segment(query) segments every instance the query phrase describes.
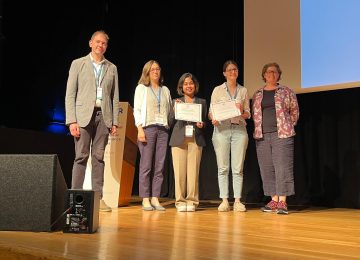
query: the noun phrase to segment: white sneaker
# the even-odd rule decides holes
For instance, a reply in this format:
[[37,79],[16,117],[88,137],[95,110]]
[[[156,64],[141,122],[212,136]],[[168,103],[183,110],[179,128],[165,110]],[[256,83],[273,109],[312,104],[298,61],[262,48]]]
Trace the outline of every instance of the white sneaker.
[[240,202],[234,202],[233,206],[233,210],[236,211],[241,212],[245,212],[246,210],[246,209],[245,205]]
[[220,212],[226,212],[230,210],[230,207],[228,202],[224,201],[219,205],[218,210]]
[[177,207],[177,211],[180,212],[186,212],[187,210],[187,206],[185,205],[181,205]]
[[187,205],[186,208],[187,208],[187,212],[194,212],[195,210],[195,205]]
[[110,212],[112,211],[111,207],[108,206],[103,199],[100,200],[99,211],[104,212]]

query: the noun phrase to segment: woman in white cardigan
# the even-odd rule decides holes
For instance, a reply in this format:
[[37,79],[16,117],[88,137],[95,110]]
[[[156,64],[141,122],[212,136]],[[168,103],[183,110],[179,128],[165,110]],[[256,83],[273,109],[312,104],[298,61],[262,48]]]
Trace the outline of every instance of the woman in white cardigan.
[[150,60],[144,65],[141,76],[135,91],[134,104],[134,113],[135,123],[138,129],[138,145],[140,153],[139,176],[139,196],[143,198],[142,204],[143,210],[156,210],[165,211],[164,207],[160,205],[158,198],[160,194],[163,181],[164,171],[164,167],[167,150],[169,134],[169,119],[172,112],[171,97],[169,89],[163,85],[163,78],[160,66],[158,62],[154,60]]

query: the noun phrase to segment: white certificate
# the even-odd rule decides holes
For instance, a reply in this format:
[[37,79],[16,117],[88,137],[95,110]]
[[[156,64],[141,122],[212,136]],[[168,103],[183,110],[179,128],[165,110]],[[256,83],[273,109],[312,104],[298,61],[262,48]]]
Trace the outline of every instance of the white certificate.
[[202,120],[201,114],[202,110],[202,106],[201,104],[191,103],[187,103],[175,102],[175,118],[176,120],[180,120],[192,122],[201,122]]
[[240,111],[236,106],[236,101],[234,100],[228,100],[230,101],[225,101],[213,103],[212,102],[211,107],[212,115],[215,120],[220,121],[228,119],[239,116],[241,115]]

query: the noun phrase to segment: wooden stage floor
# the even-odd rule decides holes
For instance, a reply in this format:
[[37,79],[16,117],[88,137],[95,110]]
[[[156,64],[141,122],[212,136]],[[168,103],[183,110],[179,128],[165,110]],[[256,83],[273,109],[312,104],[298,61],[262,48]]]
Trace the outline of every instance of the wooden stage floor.
[[154,211],[150,212],[143,211],[139,202],[132,202],[130,206],[115,209],[110,213],[99,213],[100,223],[97,232],[93,234],[83,234],[65,233],[61,231],[53,232],[0,231],[0,259],[144,259],[148,260],[175,259],[276,259],[360,259],[360,210],[356,209],[332,208],[300,208],[290,207],[290,215],[280,215],[260,212],[259,205],[247,204],[248,212],[217,212],[218,201],[207,201],[201,202],[200,207],[196,212],[177,212],[174,206],[174,201],[167,200],[163,204],[166,208],[165,212]]

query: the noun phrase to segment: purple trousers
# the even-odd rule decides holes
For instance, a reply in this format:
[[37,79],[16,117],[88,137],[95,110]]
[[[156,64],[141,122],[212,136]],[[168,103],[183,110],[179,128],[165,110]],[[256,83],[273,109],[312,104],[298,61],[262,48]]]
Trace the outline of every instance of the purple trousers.
[[169,134],[168,129],[162,126],[155,125],[151,125],[144,128],[144,130],[147,142],[143,143],[138,141],[138,145],[140,153],[139,174],[139,196],[143,198],[156,197],[160,197],[161,189],[164,177],[164,167],[168,144],[168,140]]

